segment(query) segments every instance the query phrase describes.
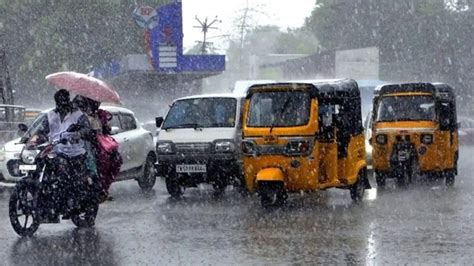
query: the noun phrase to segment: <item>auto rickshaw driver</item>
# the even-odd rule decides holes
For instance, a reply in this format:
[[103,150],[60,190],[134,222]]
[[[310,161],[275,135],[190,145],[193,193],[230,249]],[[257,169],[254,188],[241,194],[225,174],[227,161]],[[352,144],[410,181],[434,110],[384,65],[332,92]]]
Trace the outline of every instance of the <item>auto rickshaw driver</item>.
[[361,106],[360,94],[356,82],[352,80],[335,80],[310,83],[275,83],[256,85],[249,89],[243,115],[243,139],[244,167],[247,189],[251,192],[257,192],[264,207],[278,206],[284,203],[288,192],[309,191],[336,187],[349,189],[353,200],[358,202],[362,199],[365,189],[370,187],[367,181],[363,129],[361,119]]

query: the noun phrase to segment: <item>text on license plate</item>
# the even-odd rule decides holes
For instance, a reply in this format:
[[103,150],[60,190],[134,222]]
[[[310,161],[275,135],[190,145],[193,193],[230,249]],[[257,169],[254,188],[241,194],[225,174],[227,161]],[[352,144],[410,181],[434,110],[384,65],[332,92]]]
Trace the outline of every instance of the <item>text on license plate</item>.
[[404,161],[408,159],[409,159],[410,155],[409,152],[405,151],[400,151],[398,154],[398,158],[400,161]]
[[19,170],[22,171],[32,171],[36,170],[36,165],[19,165]]
[[176,165],[176,172],[179,173],[206,173],[206,165],[204,164],[182,164],[180,165]]

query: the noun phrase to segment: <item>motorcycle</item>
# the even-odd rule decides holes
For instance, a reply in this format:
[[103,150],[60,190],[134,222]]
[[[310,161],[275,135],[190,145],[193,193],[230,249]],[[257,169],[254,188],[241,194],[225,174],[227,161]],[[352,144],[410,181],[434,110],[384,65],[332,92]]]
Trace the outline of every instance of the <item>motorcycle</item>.
[[9,217],[14,231],[21,236],[30,236],[34,234],[41,223],[60,223],[61,219],[69,219],[78,227],[90,227],[94,225],[99,203],[97,183],[90,176],[84,164],[85,158],[67,158],[55,152],[54,148],[58,143],[49,143],[37,144],[30,139],[21,152],[21,160],[20,171],[26,174],[16,185],[10,197],[9,204]]

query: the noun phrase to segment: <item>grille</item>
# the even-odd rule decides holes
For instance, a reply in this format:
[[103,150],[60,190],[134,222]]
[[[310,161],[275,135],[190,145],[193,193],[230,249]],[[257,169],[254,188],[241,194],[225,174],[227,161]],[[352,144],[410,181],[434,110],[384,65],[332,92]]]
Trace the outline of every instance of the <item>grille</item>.
[[211,150],[211,143],[176,143],[175,146],[177,152],[180,153],[209,153]]

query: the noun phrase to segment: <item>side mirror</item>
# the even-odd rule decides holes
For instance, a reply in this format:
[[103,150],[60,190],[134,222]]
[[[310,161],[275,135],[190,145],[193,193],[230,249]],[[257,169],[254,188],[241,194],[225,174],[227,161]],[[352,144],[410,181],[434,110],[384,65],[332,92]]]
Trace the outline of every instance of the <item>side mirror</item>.
[[462,128],[461,125],[461,123],[459,122],[457,123],[457,127],[458,129]]
[[159,128],[162,126],[164,119],[163,117],[156,117],[155,119],[156,127]]
[[119,127],[113,126],[112,125],[110,132],[111,135],[115,135],[115,134],[119,133],[120,129]]
[[28,128],[29,127],[25,124],[21,123],[18,126],[18,130],[17,134],[20,136],[22,136],[27,132]]

